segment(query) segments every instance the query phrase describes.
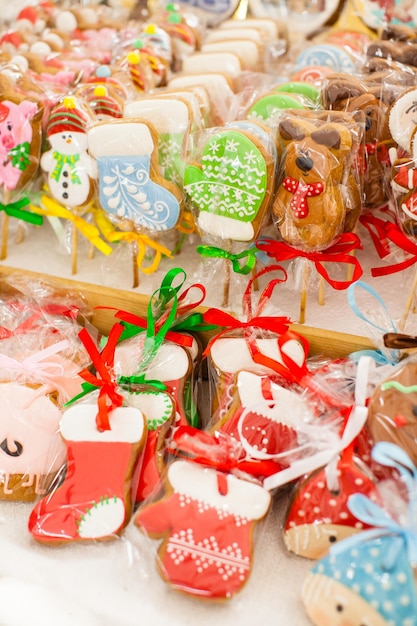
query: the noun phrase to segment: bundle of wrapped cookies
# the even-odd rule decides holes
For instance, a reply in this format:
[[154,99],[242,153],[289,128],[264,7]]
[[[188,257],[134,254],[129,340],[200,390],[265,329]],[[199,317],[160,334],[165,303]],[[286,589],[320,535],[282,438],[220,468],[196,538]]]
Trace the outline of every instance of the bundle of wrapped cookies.
[[[313,285],[323,299],[324,283],[340,291],[356,285],[362,274],[361,253],[373,243],[382,263],[371,271],[376,276],[409,270],[417,259],[416,91],[415,30],[411,15],[348,1],[313,8],[292,3],[270,17],[252,0],[246,7],[223,3],[152,3],[129,10],[118,5],[34,3],[4,14],[0,40],[1,258],[28,236],[49,228],[71,255],[71,274],[77,273],[82,250],[107,257],[127,247],[132,257],[132,286],[161,269],[166,273],[148,300],[146,316],[115,308],[113,324],[104,335],[92,325],[92,312],[80,293],[60,291],[48,284],[13,279],[0,286],[0,391],[5,409],[0,416],[0,501],[20,502],[31,542],[52,547],[95,545],[122,538],[142,558],[152,552],[160,577],[174,590],[196,598],[228,601],[249,582],[260,532],[268,518],[288,558],[316,560],[299,593],[299,602],[315,626],[346,625],[417,626],[417,482],[415,337],[395,333],[388,340],[389,356],[378,351],[335,359],[311,357],[307,338],[293,327],[279,296],[294,275],[300,277],[300,320],[304,321],[306,292]],[[192,281],[175,261],[185,247],[193,251]],[[209,290],[220,296],[220,306],[203,309]],[[277,506],[285,498],[288,504],[282,523],[276,520]],[[416,274],[405,310],[415,308]],[[295,15],[312,22],[293,34]]]
[[[408,356],[391,365],[380,366],[372,355],[334,359],[309,357],[308,340],[290,327],[291,321],[287,316],[264,314],[274,291],[286,280],[285,268],[276,264],[260,271],[268,276],[267,286],[259,293],[254,286],[260,273],[250,279],[242,303],[247,318],[241,321],[218,308],[199,309],[207,293],[201,283],[188,283],[184,269],[172,267],[150,299],[146,318],[127,310],[114,310],[114,323],[105,337],[91,324],[91,312],[79,293],[61,293],[48,284],[28,284],[23,279],[3,285],[1,343],[2,396],[5,408],[0,419],[1,501],[24,503],[28,531],[32,540],[50,547],[123,539],[146,553],[158,541],[153,553],[160,576],[175,591],[214,601],[230,599],[249,582],[259,534],[254,529],[278,514],[273,504],[289,493],[284,521],[273,525],[277,543],[281,532],[282,548],[295,558],[317,560],[299,593],[313,624],[325,626],[342,613],[345,620],[390,622],[389,615],[411,625],[416,616],[417,598],[413,575],[417,537],[415,415],[416,357]],[[412,345],[416,338],[390,333],[391,345]],[[385,600],[387,579],[396,591],[401,584],[403,601],[393,590],[392,601]],[[202,385],[202,366],[206,372],[206,382]],[[211,339],[201,343],[209,329]]]
[[[132,286],[138,287],[141,273],[146,277],[171,262],[185,244],[197,260],[199,277],[216,293],[219,277],[223,284],[222,307],[233,307],[243,293],[249,273],[274,260],[294,268],[302,298],[311,286],[344,290],[362,274],[361,250],[374,242],[382,261],[376,275],[404,270],[402,260],[389,265],[386,260],[403,258],[407,269],[415,260],[414,151],[415,34],[411,20],[399,25],[384,6],[378,24],[348,2],[325,8],[294,7],[266,18],[255,4],[245,12],[234,5],[190,7],[181,3],[151,4],[144,10],[92,4],[66,7],[44,2],[16,8],[15,15],[5,15],[0,43],[1,120],[4,156],[2,168],[2,259],[6,258],[10,231],[20,243],[27,228],[51,226],[60,243],[71,255],[71,273],[77,273],[79,249],[86,248],[88,258],[98,251],[104,258],[127,245],[132,251]],[[317,26],[300,38],[289,29],[298,11],[301,20],[307,17]],[[305,301],[300,310],[300,322],[304,321]]]

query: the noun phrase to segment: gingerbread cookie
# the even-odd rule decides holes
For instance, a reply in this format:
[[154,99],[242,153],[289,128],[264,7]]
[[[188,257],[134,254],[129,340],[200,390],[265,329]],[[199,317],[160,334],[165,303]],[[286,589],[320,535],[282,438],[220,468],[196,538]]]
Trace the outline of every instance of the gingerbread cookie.
[[65,450],[60,440],[58,429],[61,411],[57,403],[57,394],[39,393],[40,385],[34,385],[11,382],[0,382],[0,396],[3,409],[0,420],[0,500],[32,501],[47,491],[65,459]]
[[229,599],[244,586],[251,572],[254,527],[267,515],[271,500],[271,495],[257,483],[242,480],[237,477],[181,460],[169,464],[166,479],[166,492],[163,498],[156,502],[142,506],[134,518],[135,525],[151,537],[163,539],[158,551],[158,568],[162,578],[176,590],[205,599]]
[[126,223],[133,224],[135,231],[157,234],[173,229],[180,219],[182,194],[174,184],[162,178],[158,170],[158,136],[153,126],[148,121],[136,120],[118,120],[100,123],[88,130],[88,145],[90,154],[96,159],[98,171],[99,200],[102,208],[108,213],[110,218],[121,224]]
[[367,425],[370,435],[375,442],[382,441],[387,441],[395,443],[407,453],[414,464],[417,464],[417,363],[409,362],[388,378],[378,387],[370,398]]
[[360,532],[369,527],[357,519],[350,511],[347,505],[349,496],[358,492],[376,498],[376,490],[375,481],[370,472],[362,463],[352,457],[351,451],[347,450],[335,464],[331,471],[336,475],[336,485],[331,484],[328,478],[330,466],[319,470],[301,480],[295,487],[289,504],[283,532],[284,540],[287,549],[298,555],[313,559],[323,558],[328,552],[331,546],[347,537]]
[[130,519],[134,494],[132,492],[132,478],[146,439],[146,424],[142,412],[137,408],[129,406],[121,406],[112,410],[109,415],[110,430],[99,431],[95,422],[98,408],[96,403],[76,403],[64,412],[60,425],[60,432],[67,450],[67,468],[64,482],[54,491],[46,497],[40,500],[31,512],[28,523],[29,532],[39,542],[54,545],[76,541],[103,540],[114,538],[121,532]]
[[330,75],[327,80],[322,92],[323,101],[325,108],[349,112],[357,119],[359,123],[364,125],[364,141],[358,154],[357,163],[359,173],[362,179],[364,202],[365,208],[377,208],[383,206],[388,201],[386,187],[381,181],[384,176],[384,171],[379,148],[380,142],[386,139],[383,133],[387,108],[386,104],[376,95],[377,91],[368,84],[344,75]]
[[12,82],[5,75],[0,75],[1,96],[0,101],[0,132],[1,136],[0,155],[0,186],[6,194],[24,189],[34,178],[39,165],[41,147],[43,107],[38,100],[28,96],[24,96],[17,92]]
[[266,152],[264,147],[255,136],[242,130],[228,129],[219,129],[209,136],[202,149],[198,163],[187,165],[184,176],[184,187],[196,212],[196,220],[198,229],[203,238],[211,237],[237,241],[252,241],[256,238],[265,219],[271,198],[274,182],[274,173],[275,165],[272,158]]
[[91,199],[94,191],[93,182],[94,171],[92,160],[87,151],[87,128],[90,121],[81,103],[72,97],[66,97],[51,110],[47,123],[46,134],[51,148],[42,154],[41,167],[47,177],[49,192],[58,203],[73,208],[85,206]]
[[283,179],[277,191],[272,208],[277,227],[283,239],[290,244],[308,250],[318,250],[327,248],[344,229],[347,213],[354,207],[348,207],[354,197],[351,191],[346,195],[346,182],[351,183],[354,190],[351,174],[353,139],[350,129],[342,123],[317,120],[315,123],[306,119],[289,116],[278,125],[279,138],[286,147],[283,169]]

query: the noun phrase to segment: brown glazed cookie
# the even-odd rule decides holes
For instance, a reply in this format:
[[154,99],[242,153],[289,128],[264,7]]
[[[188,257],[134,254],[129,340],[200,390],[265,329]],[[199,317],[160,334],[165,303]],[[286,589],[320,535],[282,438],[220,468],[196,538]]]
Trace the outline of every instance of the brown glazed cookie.
[[370,399],[367,426],[371,435],[375,442],[382,441],[393,442],[405,450],[415,465],[417,461],[417,362],[409,362],[380,385],[375,391]]
[[286,145],[283,179],[278,189],[272,209],[276,220],[276,224],[284,240],[290,244],[308,251],[322,250],[329,246],[344,229],[348,211],[354,208],[348,204],[355,198],[349,186],[354,182],[351,173],[351,159],[354,145],[351,130],[342,123],[318,119],[311,121],[297,116],[289,115],[278,125],[278,135],[281,142]]
[[378,96],[374,88],[370,89],[366,83],[354,78],[339,74],[335,74],[328,77],[322,92],[324,106],[329,109],[350,112],[364,127],[364,141],[360,148],[357,163],[363,186],[364,204],[365,208],[377,208],[386,204],[387,196],[384,185],[380,185],[383,172],[379,156],[378,146],[384,126],[384,120],[387,106]]

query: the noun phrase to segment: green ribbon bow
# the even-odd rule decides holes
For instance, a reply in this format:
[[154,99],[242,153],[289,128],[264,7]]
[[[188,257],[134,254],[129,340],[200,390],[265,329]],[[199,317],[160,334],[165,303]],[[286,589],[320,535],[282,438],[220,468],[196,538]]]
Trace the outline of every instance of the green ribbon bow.
[[23,210],[23,207],[30,205],[30,200],[25,197],[13,203],[5,204],[0,203],[0,211],[4,211],[8,216],[16,218],[27,222],[36,225],[43,225],[43,216],[32,213],[29,211]]
[[143,386],[143,385],[152,387],[161,391],[165,391],[167,388],[165,384],[161,381],[154,379],[150,380],[146,379],[146,374],[140,374],[142,375],[122,376],[118,380],[118,384],[123,387],[139,386]]
[[[217,258],[223,258],[231,261],[233,270],[236,273],[245,275],[250,273],[254,268],[256,264],[256,256],[257,250],[254,248],[250,248],[237,254],[233,254],[219,247],[204,245],[206,246],[197,246],[196,250],[202,257]],[[242,266],[242,261],[246,259],[245,263]]]

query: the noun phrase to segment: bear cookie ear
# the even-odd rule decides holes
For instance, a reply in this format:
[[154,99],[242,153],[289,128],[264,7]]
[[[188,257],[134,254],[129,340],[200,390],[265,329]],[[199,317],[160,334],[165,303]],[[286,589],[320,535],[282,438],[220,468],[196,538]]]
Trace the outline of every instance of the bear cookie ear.
[[304,124],[300,121],[293,119],[286,119],[279,123],[279,132],[281,139],[285,142],[289,142],[295,140],[301,140],[308,134],[307,129],[305,123]]
[[318,144],[323,145],[329,148],[338,149],[341,147],[341,136],[337,129],[333,127],[329,126],[325,126],[311,133],[311,138]]

